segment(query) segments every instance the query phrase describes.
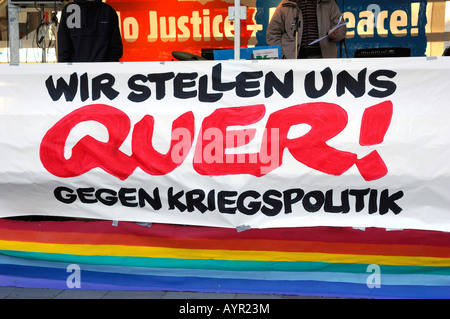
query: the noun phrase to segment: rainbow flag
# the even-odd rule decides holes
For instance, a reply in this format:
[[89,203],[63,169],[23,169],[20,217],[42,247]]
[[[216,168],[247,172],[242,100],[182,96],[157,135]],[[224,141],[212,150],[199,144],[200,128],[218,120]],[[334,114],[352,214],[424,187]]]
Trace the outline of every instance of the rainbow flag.
[[286,228],[280,229],[252,229],[240,232],[234,229],[158,224],[147,226],[131,222],[119,222],[116,226],[110,221],[49,221],[37,222],[0,219],[0,286],[68,289],[73,268],[79,270],[79,286],[74,289],[115,290],[143,290],[275,294],[334,297],[381,298],[450,298],[450,233],[414,230],[388,230],[373,228],[363,230],[341,227]]

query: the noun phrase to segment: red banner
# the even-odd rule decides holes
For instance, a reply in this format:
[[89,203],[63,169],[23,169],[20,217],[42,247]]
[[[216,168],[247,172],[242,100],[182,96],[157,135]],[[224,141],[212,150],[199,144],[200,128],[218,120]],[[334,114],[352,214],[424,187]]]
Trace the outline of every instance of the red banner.
[[[146,0],[129,1],[125,0],[108,0],[107,2],[117,11],[120,21],[120,25],[124,47],[124,54],[121,61],[169,61],[174,59],[172,55],[172,51],[181,51],[201,56],[201,49],[233,48],[234,42],[234,22],[228,20],[228,8],[234,4],[218,0],[207,1],[193,0],[168,0],[164,1]],[[241,41],[242,47],[247,47],[251,38],[257,30],[254,20],[255,8],[247,8],[247,19],[241,21]]]

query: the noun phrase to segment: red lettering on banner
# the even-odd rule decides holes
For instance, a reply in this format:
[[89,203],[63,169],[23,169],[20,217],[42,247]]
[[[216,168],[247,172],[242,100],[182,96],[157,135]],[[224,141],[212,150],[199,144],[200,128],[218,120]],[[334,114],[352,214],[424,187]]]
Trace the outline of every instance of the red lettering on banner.
[[[381,144],[390,125],[393,113],[393,106],[391,101],[386,101],[368,108],[364,111],[360,133],[360,145],[365,146],[371,146]],[[375,180],[387,175],[388,170],[383,160],[376,150],[374,151],[363,158],[358,160],[356,164],[362,176],[367,180]]]
[[[53,174],[60,177],[73,177],[81,175],[96,167],[101,168],[110,174],[124,180],[132,173],[137,166],[133,157],[129,156],[118,150],[128,135],[131,127],[130,119],[125,113],[115,108],[101,104],[93,104],[78,109],[66,116],[54,125],[45,135],[41,144],[40,151],[41,162],[48,171]],[[109,141],[105,143],[88,136],[83,137],[72,149],[72,156],[67,160],[64,155],[65,144],[70,132],[76,125],[86,121],[95,121],[101,123],[107,128],[109,136]]]
[[[194,154],[194,168],[199,174],[213,176],[239,174],[249,174],[260,177],[282,165],[283,153],[286,147],[296,160],[313,169],[327,174],[339,176],[355,164],[366,181],[379,179],[387,174],[387,167],[378,152],[374,151],[359,160],[356,154],[331,147],[326,143],[339,134],[347,126],[348,116],[345,110],[336,104],[317,102],[297,105],[276,111],[269,116],[262,140],[259,153],[227,154],[226,150],[248,144],[255,137],[256,129],[227,130],[228,127],[250,125],[259,122],[265,115],[265,105],[258,105],[217,109],[203,120]],[[60,177],[73,177],[81,175],[97,167],[122,180],[128,178],[138,166],[150,175],[163,175],[169,173],[182,164],[192,147],[194,136],[194,116],[192,112],[187,112],[173,121],[171,141],[169,151],[165,154],[158,153],[152,145],[154,122],[153,116],[147,115],[134,126],[132,136],[132,155],[128,155],[119,150],[131,130],[130,120],[126,114],[111,106],[100,104],[92,104],[81,108],[70,113],[54,125],[43,138],[40,150],[41,162],[50,173]],[[386,101],[365,110],[361,128],[360,144],[364,146],[380,144],[389,127],[392,115],[392,102]],[[95,121],[105,125],[109,134],[109,140],[105,143],[88,136],[83,137],[72,149],[72,156],[66,159],[64,153],[67,138],[74,127],[85,121]],[[288,138],[289,128],[299,124],[307,124],[311,129],[301,137]]]
[[214,176],[220,175],[243,174],[249,174],[257,176],[261,176],[261,165],[257,154],[242,154],[246,158],[241,160],[237,157],[242,155],[240,154],[226,154],[225,149],[233,147],[238,147],[249,143],[254,137],[255,130],[243,130],[227,131],[227,127],[238,125],[248,125],[253,124],[262,119],[265,113],[265,109],[264,105],[251,105],[253,106],[224,108],[215,110],[212,114],[204,119],[202,125],[200,132],[199,141],[196,146],[194,161],[194,168],[199,174]]
[[173,122],[171,142],[169,150],[166,154],[162,154],[156,151],[152,144],[152,140],[154,124],[154,118],[148,115],[135,125],[133,132],[132,142],[133,156],[137,161],[140,167],[146,172],[152,175],[164,175],[171,172],[182,163],[188,154],[191,148],[194,137],[194,116],[192,112],[187,112],[179,117]]
[[[320,103],[310,103],[294,106],[274,112],[269,118],[267,127],[278,127],[280,130],[279,145],[280,149],[280,166],[282,159],[283,149],[287,148],[295,159],[313,169],[332,175],[340,175],[349,169],[356,162],[356,154],[351,153],[338,150],[327,145],[326,142],[340,133],[346,127],[348,118],[346,111],[336,104]],[[303,136],[293,139],[288,139],[288,135],[290,127],[299,124],[306,124],[312,127],[310,131]],[[273,140],[269,138],[269,143],[273,143]]]

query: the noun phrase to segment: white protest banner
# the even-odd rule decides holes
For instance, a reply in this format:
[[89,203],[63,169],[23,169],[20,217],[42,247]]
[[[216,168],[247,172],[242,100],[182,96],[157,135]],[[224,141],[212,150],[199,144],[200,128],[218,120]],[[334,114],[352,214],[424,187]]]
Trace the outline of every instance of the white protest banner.
[[0,216],[40,215],[225,227],[266,228],[308,226],[372,227],[450,231],[450,196],[446,195],[450,182],[450,111],[447,94],[450,59],[409,58],[405,59],[223,61],[73,64],[0,65]]

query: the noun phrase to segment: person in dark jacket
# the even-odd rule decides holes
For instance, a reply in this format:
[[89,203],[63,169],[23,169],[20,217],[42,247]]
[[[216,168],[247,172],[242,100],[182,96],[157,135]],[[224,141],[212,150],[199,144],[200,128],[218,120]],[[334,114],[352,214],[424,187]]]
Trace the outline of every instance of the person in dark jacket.
[[58,62],[118,62],[123,53],[123,46],[119,26],[118,16],[114,9],[109,5],[99,0],[74,0],[74,2],[66,5],[63,9],[57,37],[58,45]]

